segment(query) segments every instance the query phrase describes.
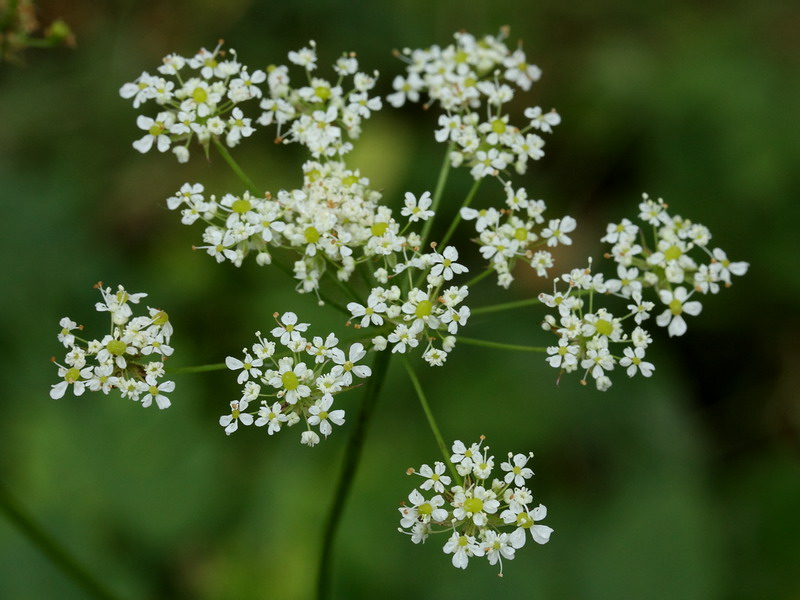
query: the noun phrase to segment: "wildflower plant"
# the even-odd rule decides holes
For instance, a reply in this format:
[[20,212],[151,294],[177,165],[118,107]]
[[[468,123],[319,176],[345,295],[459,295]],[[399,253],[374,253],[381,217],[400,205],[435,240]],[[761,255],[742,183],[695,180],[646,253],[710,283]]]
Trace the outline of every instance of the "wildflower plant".
[[[263,268],[277,267],[293,275],[297,293],[312,295],[341,314],[341,329],[320,336],[294,312],[275,313],[273,324],[256,324],[255,340],[223,363],[241,390],[224,402],[219,424],[227,435],[260,428],[270,436],[299,424],[301,444],[314,447],[335,430],[356,422],[335,497],[343,498],[351,484],[366,426],[393,356],[401,361],[424,411],[442,458],[408,472],[422,478],[400,506],[400,529],[419,545],[438,533],[454,567],[466,568],[470,558],[484,557],[503,572],[502,561],[513,559],[529,538],[545,545],[554,530],[541,523],[548,511],[530,491],[532,453],[510,453],[499,464],[483,442],[446,444],[412,362],[446,369],[447,357],[462,345],[536,351],[561,375],[576,372],[603,391],[612,386],[611,374],[656,376],[646,351],[656,336],[652,323],[680,337],[702,307],[699,298],[718,292],[747,271],[747,262],[731,262],[724,251],[713,246],[708,228],[668,212],[667,203],[644,196],[639,206],[640,225],[626,219],[609,225],[603,238],[611,274],[595,273],[596,261],[577,267],[556,264],[553,248],[571,244],[579,225],[573,216],[553,213],[518,181],[532,163],[544,157],[545,139],[562,120],[558,113],[532,104],[516,115],[512,109],[542,75],[520,46],[509,47],[505,28],[497,35],[456,34],[451,45],[396,51],[406,70],[391,80],[393,91],[381,99],[378,72],[363,70],[354,53],[343,53],[323,76],[314,42],[288,54],[288,64],[252,70],[221,44],[186,57],[171,53],[151,75],[146,71],[119,91],[137,109],[154,108],[135,120],[143,134],[132,143],[139,152],[172,150],[181,163],[189,160],[193,144],[218,152],[241,182],[238,189],[208,191],[202,182],[184,182],[166,202],[185,225],[201,227],[194,249],[236,267],[251,259]],[[142,297],[102,288],[103,302],[97,306],[112,316],[111,332],[100,340],[80,342],[73,322],[65,318],[59,338],[69,350],[51,395],[60,398],[70,385],[78,396],[85,389],[120,389],[122,395],[166,408],[174,383],[161,383],[172,331],[164,312],[150,309],[146,316],[132,317],[130,306]],[[406,190],[398,213],[385,204],[379,188],[348,160],[366,120],[382,109],[420,102],[439,113],[431,141],[445,145],[442,168],[429,189]],[[293,189],[265,190],[255,185],[228,150],[258,140],[259,129],[270,128],[270,140],[301,145],[307,153]],[[473,316],[526,307],[542,307],[541,322],[550,346],[521,346],[463,336]],[[521,301],[475,306],[470,291],[490,276],[503,291],[518,277],[528,277],[527,267],[540,279],[561,272],[541,293]],[[334,507],[327,525],[318,579],[321,595],[341,506]],[[474,182],[460,204],[446,189],[450,170],[463,169]],[[348,392],[365,387],[361,418],[349,419]],[[450,240],[463,219],[473,245],[459,247]],[[430,239],[434,221],[449,224],[441,238]],[[482,206],[477,193],[485,185]]]

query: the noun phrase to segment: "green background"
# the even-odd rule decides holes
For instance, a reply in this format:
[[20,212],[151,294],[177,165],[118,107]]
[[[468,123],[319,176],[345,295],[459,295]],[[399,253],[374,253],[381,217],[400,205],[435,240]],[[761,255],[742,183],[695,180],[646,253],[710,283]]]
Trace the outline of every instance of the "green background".
[[[340,315],[292,292],[287,276],[249,262],[239,270],[189,249],[200,239],[200,227],[185,228],[163,202],[186,181],[202,181],[216,193],[240,188],[221,160],[195,156],[189,164],[133,150],[136,114],[117,89],[173,51],[187,56],[223,37],[252,68],[286,62],[286,53],[316,39],[324,66],[345,50],[357,51],[363,69],[380,69],[383,94],[403,65],[391,57],[392,48],[448,44],[455,29],[491,34],[505,23],[545,75],[523,102],[557,107],[564,120],[524,180],[532,196],[546,199],[552,215],[571,214],[579,221],[575,245],[558,257],[565,269],[600,256],[605,223],[634,215],[641,192],[666,198],[673,211],[705,224],[732,259],[750,261],[750,273],[721,294],[709,298],[683,338],[669,339],[659,330],[652,356],[658,370],[650,381],[615,373],[613,389],[603,395],[567,376],[556,386],[556,373],[539,356],[459,347],[443,369],[418,368],[446,439],[474,440],[483,433],[496,453],[535,451],[534,497],[548,506],[554,535],[549,545],[523,548],[500,580],[486,561],[472,561],[465,573],[452,567],[437,538],[417,547],[397,532],[398,506],[414,484],[404,470],[439,457],[407,377],[395,363],[377,409],[328,577],[336,598],[664,598],[701,599],[800,598],[800,354],[798,240],[800,171],[800,8],[795,2],[508,2],[272,2],[189,0],[178,2],[41,3],[43,21],[62,16],[77,32],[76,50],[27,51],[24,66],[0,66],[0,205],[5,222],[0,235],[0,370],[0,479],[24,508],[122,598],[305,598],[312,593],[319,544],[341,457],[360,400],[358,392],[343,397],[351,422],[314,450],[299,446],[295,429],[271,438],[254,428],[226,438],[216,421],[239,390],[229,373],[177,376],[172,408],[164,412],[93,394],[53,401],[47,395],[57,376],[48,358],[63,355],[55,334],[65,314],[99,332],[106,320],[93,311],[96,280],[150,293],[148,301],[169,311],[175,328],[176,366],[218,362],[253,341],[253,331],[268,327],[274,311],[295,310],[318,333],[343,330]],[[368,122],[351,160],[395,205],[405,191],[432,190],[443,150],[431,137],[436,117],[414,106],[398,111],[386,109]],[[85,595],[6,520],[0,517],[0,599],[81,598]],[[257,183],[271,190],[299,185],[300,152],[271,144],[272,131],[261,131],[235,152]],[[528,309],[472,319],[469,336],[543,346],[540,309]],[[474,296],[477,303],[531,297],[550,285],[520,270],[515,288],[505,293],[486,279]],[[470,184],[467,172],[455,171],[445,202],[457,206]],[[474,266],[477,254],[463,227],[461,243]],[[487,184],[477,204],[497,202]]]

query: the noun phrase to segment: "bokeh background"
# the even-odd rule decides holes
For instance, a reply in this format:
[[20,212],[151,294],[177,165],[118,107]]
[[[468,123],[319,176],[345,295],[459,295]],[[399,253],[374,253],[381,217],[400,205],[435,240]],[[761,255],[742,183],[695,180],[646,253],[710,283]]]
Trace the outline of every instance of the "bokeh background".
[[[5,221],[0,234],[0,382],[0,481],[46,529],[122,598],[221,599],[310,597],[317,553],[349,425],[314,450],[299,446],[294,429],[272,438],[252,429],[227,438],[216,423],[238,388],[225,372],[177,376],[172,409],[147,411],[114,397],[49,398],[59,318],[68,315],[91,328],[106,327],[93,308],[96,280],[150,293],[150,303],[168,309],[175,326],[176,365],[218,362],[250,342],[275,311],[295,310],[319,332],[342,328],[341,317],[294,293],[286,275],[248,263],[238,270],[190,250],[201,229],[183,227],[163,202],[185,181],[199,180],[220,193],[240,186],[219,159],[177,165],[171,157],[133,151],[136,113],[117,90],[172,51],[187,55],[222,38],[252,67],[285,62],[286,53],[316,39],[324,65],[345,50],[357,51],[363,67],[380,69],[384,93],[403,65],[391,57],[391,49],[449,43],[455,29],[490,34],[506,23],[545,76],[519,105],[557,106],[564,122],[548,140],[547,155],[523,178],[532,196],[545,198],[554,214],[573,214],[580,223],[575,247],[559,257],[566,269],[599,254],[605,224],[633,214],[642,191],[666,198],[674,211],[707,225],[731,258],[752,263],[747,276],[708,301],[684,338],[670,340],[660,330],[654,350],[655,377],[628,381],[620,372],[606,394],[579,386],[574,376],[557,383],[541,356],[459,347],[444,369],[419,371],[446,438],[471,440],[484,433],[495,451],[535,451],[533,493],[550,508],[551,544],[522,549],[501,580],[485,561],[473,561],[465,573],[452,568],[437,539],[418,547],[397,532],[397,507],[414,485],[405,469],[438,459],[438,452],[404,372],[395,364],[376,412],[328,577],[336,598],[658,598],[707,599],[800,598],[800,269],[797,265],[800,177],[800,6],[788,0],[738,1],[422,1],[374,2],[213,0],[39,3],[42,21],[63,17],[77,34],[76,49],[28,50],[21,66],[0,65],[0,204]],[[414,107],[384,111],[369,121],[352,160],[394,204],[406,190],[432,189],[443,150],[431,138],[435,117]],[[4,518],[0,517],[0,599],[84,599],[85,595]],[[273,190],[298,185],[301,153],[271,144],[272,132],[261,132],[235,154],[260,185]],[[542,346],[541,311],[528,309],[472,319],[471,336]],[[530,297],[550,285],[520,272],[515,290],[500,292],[487,279],[476,293],[476,303]],[[456,171],[446,200],[457,204],[470,183],[467,172]],[[352,422],[361,400],[356,392],[347,399]],[[485,185],[479,203],[495,201]]]

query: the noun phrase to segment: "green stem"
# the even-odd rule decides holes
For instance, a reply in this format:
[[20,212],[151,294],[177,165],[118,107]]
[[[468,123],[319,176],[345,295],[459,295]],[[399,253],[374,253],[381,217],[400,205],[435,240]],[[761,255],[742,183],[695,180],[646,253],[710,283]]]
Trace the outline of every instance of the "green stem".
[[528,352],[546,352],[546,347],[538,347],[519,345],[510,344],[490,341],[458,336],[456,341],[469,345],[480,346],[499,349]]
[[214,136],[213,141],[215,146],[223,158],[237,176],[245,185],[252,194],[257,197],[261,197],[263,193],[252,181],[233,158],[223,144]]
[[2,484],[0,484],[0,509],[25,537],[41,550],[56,567],[65,575],[84,590],[90,597],[107,600],[116,600],[118,597],[108,589],[98,580],[61,545],[38,523],[28,514],[24,510],[21,504],[8,493]]
[[484,179],[479,179],[474,182],[462,205],[456,213],[455,217],[441,241],[440,244],[443,248],[445,246],[452,236],[461,220],[461,209],[470,206],[483,180]]
[[[348,316],[349,317],[353,315],[342,305],[331,299],[317,289],[317,296],[327,305],[331,306],[340,312]],[[289,276],[292,280],[296,281],[294,278],[294,273],[291,268],[284,264],[273,256],[272,264],[276,266],[280,270]]]
[[539,298],[530,298],[523,300],[515,301],[471,309],[471,314],[473,315],[504,311],[534,305],[540,303]]
[[455,142],[451,142],[448,146],[445,155],[439,174],[436,187],[434,193],[430,210],[436,214],[425,222],[421,235],[422,244],[420,250],[423,251],[435,219],[438,215],[438,208],[440,204],[443,193],[450,168],[450,154],[455,146]]
[[180,367],[166,367],[166,373],[170,375],[206,372],[211,371],[223,370],[227,368],[226,363],[216,363],[212,364]]
[[410,363],[407,357],[403,356],[402,360],[414,388],[424,411],[430,427],[436,440],[445,462],[454,480],[458,485],[462,485],[463,481],[450,460],[450,455],[432,412],[419,380]]
[[485,269],[480,273],[474,277],[465,284],[469,288],[470,288],[485,278],[492,274],[496,270],[492,267],[490,267]]
[[342,466],[334,496],[326,522],[317,575],[317,598],[321,600],[328,597],[330,590],[328,585],[332,571],[332,559],[333,545],[338,527],[345,510],[346,501],[354,480],[366,436],[366,432],[383,384],[385,380],[391,356],[390,352],[379,352],[372,367],[372,374],[367,383],[362,408],[346,447]]

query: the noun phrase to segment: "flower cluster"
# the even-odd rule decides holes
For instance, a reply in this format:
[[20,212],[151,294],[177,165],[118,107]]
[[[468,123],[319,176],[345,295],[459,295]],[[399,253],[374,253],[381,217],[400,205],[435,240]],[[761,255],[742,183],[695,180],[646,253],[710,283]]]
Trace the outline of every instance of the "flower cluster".
[[534,473],[527,465],[532,455],[508,453],[508,460],[500,463],[501,479],[491,478],[496,458],[489,454],[489,446],[480,447],[485,437],[481,436],[480,442],[467,446],[460,441],[453,442],[450,461],[459,477],[455,483],[447,474],[445,464],[437,461],[432,469],[427,463],[417,471],[409,469],[408,473],[422,476],[425,481],[408,495],[408,505],[404,502],[399,509],[401,516],[399,531],[410,536],[414,544],[424,543],[432,533],[452,532],[442,550],[447,554],[452,554],[452,564],[458,568],[466,569],[470,557],[486,557],[491,565],[499,563],[502,577],[502,558],[513,560],[516,551],[525,545],[528,535],[538,544],[546,544],[554,530],[538,523],[546,517],[547,511],[544,505],[533,506],[533,495],[526,485]]
[[[316,44],[312,41],[308,46],[288,54],[289,61],[305,70],[306,85],[295,88],[291,86],[288,67],[284,65],[268,67],[267,81],[270,94],[260,102],[263,112],[257,121],[263,125],[276,124],[278,129],[277,140],[287,143],[295,142],[306,146],[314,158],[331,158],[344,155],[352,149],[352,144],[344,139],[343,130],[351,140],[359,137],[363,120],[382,108],[381,98],[369,95],[376,83],[377,71],[372,76],[358,71],[359,66],[354,54],[345,54],[336,61],[334,68],[337,78],[334,82],[312,75],[317,66]],[[352,78],[351,88],[345,91],[342,85],[346,77]]]
[[[455,247],[448,245],[440,255],[433,243],[433,252],[425,254],[416,253],[406,262],[395,265],[395,273],[407,273],[409,290],[404,293],[399,286],[372,288],[365,305],[353,301],[346,306],[354,318],[359,320],[355,326],[362,328],[373,326],[383,327],[387,334],[374,337],[372,341],[375,350],[384,351],[391,344],[393,353],[405,353],[419,345],[421,341],[427,341],[422,357],[432,366],[441,366],[446,360],[448,353],[454,348],[459,327],[464,326],[469,318],[470,310],[463,302],[469,294],[467,286],[450,286],[444,289],[444,283],[452,280],[454,276],[469,271],[466,267],[458,263],[458,253]],[[424,289],[415,284],[411,274],[413,270],[420,271],[427,284]],[[441,347],[434,346],[437,341]]]
[[134,316],[131,304],[138,304],[147,294],[142,293],[130,294],[120,285],[115,292],[110,288],[103,288],[99,282],[95,287],[102,293],[102,301],[95,304],[97,312],[109,312],[112,332],[99,339],[83,340],[78,333],[84,328],[67,317],[61,319],[58,340],[68,349],[62,365],[56,363],[61,382],[52,386],[50,396],[54,399],[62,398],[71,385],[75,397],[82,395],[85,390],[100,391],[106,395],[113,389],[117,389],[123,397],[139,402],[146,408],[154,402],[161,409],[169,408],[171,402],[164,394],[172,392],[176,385],[171,381],[158,382],[165,376],[164,361],[174,353],[169,341],[173,330],[166,311],[148,307],[146,315]]
[[255,253],[258,264],[265,265],[272,263],[271,249],[288,248],[300,255],[293,267],[300,292],[316,291],[323,275],[331,267],[339,280],[347,281],[360,263],[377,260],[375,277],[386,282],[388,275],[409,262],[421,243],[419,235],[407,231],[411,224],[432,216],[430,195],[427,191],[418,198],[408,192],[401,214],[409,220],[403,227],[396,221],[390,208],[380,205],[380,193],[369,188],[370,180],[334,161],[322,163],[310,161],[303,165],[304,183],[302,188],[258,198],[247,192],[240,196],[226,194],[218,201],[214,195],[206,196],[203,184],[184,184],[178,192],[166,201],[171,210],[180,209],[183,223],[188,225],[200,220],[207,224],[203,237],[205,244],[199,247],[220,262],[227,260],[239,267],[248,254]]
[[484,36],[481,40],[466,32],[455,33],[455,43],[443,48],[435,45],[427,49],[405,50],[399,55],[408,63],[406,76],[397,76],[392,84],[396,91],[386,99],[395,107],[401,107],[406,101],[418,102],[423,91],[429,96],[428,106],[438,102],[445,112],[440,116],[435,136],[438,142],[450,142],[454,146],[449,158],[453,166],[468,165],[475,179],[498,175],[511,166],[520,174],[526,171],[528,160],[539,160],[544,154],[542,137],[532,131],[549,132],[561,121],[556,111],[544,112],[539,106],[527,108],[524,114],[529,122],[521,128],[512,125],[504,108],[514,97],[515,87],[526,92],[541,75],[540,69],[528,61],[521,47],[512,51],[503,43],[508,31],[503,30],[498,36]]
[[155,118],[141,115],[137,119],[137,126],[147,133],[132,145],[144,154],[154,146],[161,152],[165,152],[174,144],[173,151],[180,163],[189,160],[189,146],[194,136],[204,147],[207,154],[210,140],[224,139],[229,147],[237,145],[243,137],[248,137],[253,133],[252,120],[246,117],[238,105],[248,100],[261,97],[263,93],[258,85],[267,79],[266,72],[259,70],[252,71],[240,63],[234,50],[221,51],[221,43],[212,51],[202,49],[192,57],[184,57],[174,54],[165,57],[155,76],[144,71],[134,82],[124,84],[119,92],[123,98],[132,99],[134,108],[152,100],[160,108]]
[[477,240],[482,257],[489,261],[489,267],[498,274],[498,285],[507,289],[513,281],[512,271],[518,259],[530,264],[538,276],[547,278],[548,270],[554,266],[553,255],[544,247],[551,248],[559,244],[570,245],[572,241],[569,235],[576,227],[576,220],[569,216],[558,219],[551,219],[545,228],[543,214],[546,208],[544,201],[529,199],[524,188],[515,189],[509,184],[505,186],[507,208],[477,210],[469,207],[461,208],[461,217],[466,220],[475,220],[475,229],[479,236]]
[[[245,347],[243,359],[226,357],[227,368],[239,372],[237,382],[243,385],[241,398],[230,403],[231,413],[220,417],[219,422],[229,436],[238,429],[239,424],[266,427],[269,435],[303,421],[306,429],[301,435],[301,442],[309,446],[319,444],[321,434],[326,438],[332,431],[332,425],[343,425],[345,413],[342,409],[332,410],[334,396],[357,385],[355,378],[366,378],[372,374],[369,366],[356,364],[367,354],[362,344],[354,342],[346,353],[338,347],[339,341],[332,332],[325,338],[316,336],[310,339],[304,337],[309,324],[299,323],[296,313],[288,312],[280,316],[275,312],[276,326],[270,332],[275,341],[264,339],[260,332],[256,333],[257,341],[249,350]],[[260,400],[260,406],[256,411],[246,412],[249,404]],[[311,428],[318,428],[318,433]]]
[[[731,275],[744,275],[749,267],[747,262],[730,262],[722,249],[708,247],[712,235],[705,226],[669,213],[662,199],[654,201],[645,194],[639,206],[639,218],[653,229],[653,245],[646,244],[644,230],[627,219],[608,225],[606,235],[600,240],[613,245],[608,256],[617,264],[617,277],[605,279],[602,273],[593,274],[591,268],[573,270],[559,279],[568,285],[567,291],[540,295],[540,299],[546,306],[558,309],[559,317],[547,316],[543,327],[559,335],[558,345],[547,348],[549,365],[567,372],[585,369],[583,384],[590,375],[599,389],[606,390],[612,385],[608,373],[618,363],[632,377],[638,372],[649,378],[655,367],[645,360],[645,352],[653,339],[641,325],[657,310],[656,324],[667,329],[670,336],[682,336],[687,330],[685,315],[696,316],[702,311],[702,303],[693,297],[719,292],[720,285],[731,286]],[[610,294],[628,301],[623,316],[615,316],[604,308],[594,308],[594,294]],[[622,322],[631,317],[636,325],[629,334],[624,331]],[[623,347],[622,355],[611,354],[612,343]],[[653,301],[642,298],[649,288],[655,292]],[[656,301],[663,306],[656,310]],[[589,297],[588,307],[583,299]]]

